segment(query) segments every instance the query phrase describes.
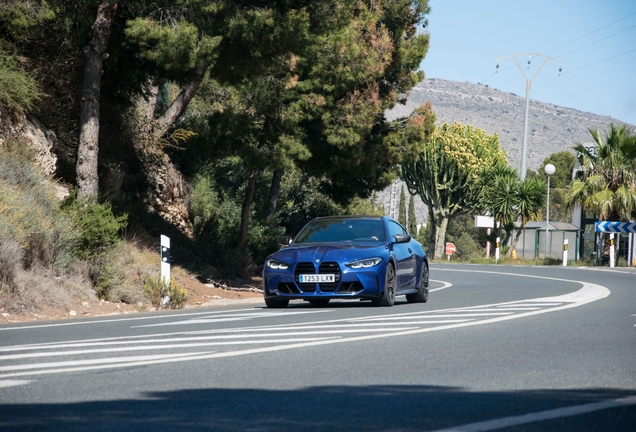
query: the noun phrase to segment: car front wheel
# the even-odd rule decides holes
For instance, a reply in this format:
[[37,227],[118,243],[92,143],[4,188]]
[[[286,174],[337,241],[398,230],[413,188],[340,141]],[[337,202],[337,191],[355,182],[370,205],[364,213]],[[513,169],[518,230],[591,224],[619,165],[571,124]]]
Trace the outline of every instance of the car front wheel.
[[385,278],[384,291],[382,297],[371,300],[374,306],[393,306],[395,302],[395,270],[393,264],[389,263],[387,267]]
[[289,300],[287,299],[283,299],[275,297],[265,297],[265,303],[268,308],[285,308],[289,305]]

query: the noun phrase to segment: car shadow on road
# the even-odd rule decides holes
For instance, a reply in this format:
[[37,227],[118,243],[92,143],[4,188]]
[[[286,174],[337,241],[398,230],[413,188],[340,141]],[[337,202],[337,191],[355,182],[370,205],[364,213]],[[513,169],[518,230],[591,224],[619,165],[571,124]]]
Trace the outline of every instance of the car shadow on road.
[[[564,390],[537,390],[502,392],[471,392],[459,388],[397,385],[393,386],[328,386],[289,390],[242,389],[218,388],[144,393],[139,399],[50,404],[14,404],[5,400],[0,406],[0,430],[7,431],[164,431],[328,431],[432,431],[474,423],[622,398],[634,395],[634,390],[604,389]],[[632,404],[547,421],[531,422],[506,430],[611,431],[636,430],[636,405]]]

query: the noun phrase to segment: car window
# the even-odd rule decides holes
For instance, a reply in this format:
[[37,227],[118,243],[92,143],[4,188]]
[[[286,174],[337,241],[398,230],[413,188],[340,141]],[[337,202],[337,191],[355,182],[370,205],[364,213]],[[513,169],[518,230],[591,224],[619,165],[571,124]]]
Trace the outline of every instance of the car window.
[[394,236],[397,235],[403,234],[407,234],[406,230],[400,225],[397,223],[393,221],[389,221],[388,228],[389,226],[389,237],[390,235],[392,241],[396,240],[395,239]]
[[319,220],[311,222],[300,232],[295,241],[297,243],[339,242],[365,241],[372,242],[384,242],[386,238],[383,224],[381,220],[364,219],[332,219],[328,220]]

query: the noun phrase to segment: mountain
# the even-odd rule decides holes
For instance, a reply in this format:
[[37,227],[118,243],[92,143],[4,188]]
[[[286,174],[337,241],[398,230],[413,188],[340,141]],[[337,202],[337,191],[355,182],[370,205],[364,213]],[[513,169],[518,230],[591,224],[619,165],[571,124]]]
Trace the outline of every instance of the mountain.
[[[486,85],[446,80],[436,78],[422,80],[409,93],[405,104],[400,104],[385,113],[387,119],[392,120],[409,115],[417,107],[429,100],[437,117],[438,123],[451,123],[455,121],[482,129],[489,134],[498,133],[502,147],[507,151],[509,164],[520,170],[525,110],[525,97],[491,88]],[[573,144],[577,142],[593,145],[588,128],[598,128],[603,132],[610,123],[624,124],[611,117],[603,116],[530,99],[529,110],[527,157],[526,162],[529,169],[538,170],[546,157],[553,153],[570,150]],[[390,188],[378,194],[379,202],[384,202],[387,215],[389,212]],[[424,221],[426,212],[423,204],[419,199],[415,201],[418,222]],[[399,201],[399,184],[397,191]]]

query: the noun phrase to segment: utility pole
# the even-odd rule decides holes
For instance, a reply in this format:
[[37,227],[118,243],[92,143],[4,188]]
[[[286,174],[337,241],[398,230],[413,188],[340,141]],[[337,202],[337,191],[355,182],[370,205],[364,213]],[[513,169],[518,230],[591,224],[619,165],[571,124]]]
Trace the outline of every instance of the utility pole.
[[[559,63],[559,76],[561,75],[562,67],[562,61],[542,54],[526,53],[521,53],[523,52],[499,57],[497,61],[496,72],[499,70],[500,59],[511,57],[526,80],[526,90],[525,113],[524,127],[522,148],[521,161],[521,170],[520,175],[521,181],[524,181],[526,176],[526,157],[527,151],[528,129],[529,105],[529,97],[532,85],[532,81],[538,74],[548,61],[555,61]],[[530,78],[527,77],[525,72],[517,60],[517,56],[528,56],[527,69],[531,68],[530,67],[532,57],[538,57],[543,58],[543,61],[534,75]]]

